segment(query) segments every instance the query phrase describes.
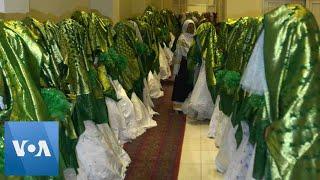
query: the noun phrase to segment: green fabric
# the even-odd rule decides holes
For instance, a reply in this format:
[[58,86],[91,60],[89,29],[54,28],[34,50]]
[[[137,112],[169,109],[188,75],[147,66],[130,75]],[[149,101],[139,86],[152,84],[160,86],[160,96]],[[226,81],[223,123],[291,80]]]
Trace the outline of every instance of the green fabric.
[[[30,121],[46,121],[51,119],[45,102],[42,97],[40,91],[40,82],[41,66],[45,59],[43,49],[35,42],[35,36],[19,21],[10,21],[5,23],[0,22],[0,33],[2,38],[0,38],[0,49],[1,53],[0,64],[2,73],[4,76],[4,82],[7,93],[5,97],[8,103],[8,108],[1,112],[1,121],[6,120],[15,121],[19,120]],[[57,177],[6,177],[1,173],[0,177],[7,179],[23,179],[27,180],[54,179],[63,179],[62,172],[65,166],[63,161],[60,161],[60,175]],[[3,147],[1,147],[0,155],[1,159],[1,165],[3,168]],[[0,136],[2,137],[1,142],[3,142],[3,134]],[[3,172],[2,167],[0,172]],[[1,127],[3,129],[3,123]]]
[[198,41],[197,36],[195,37],[196,41],[190,48],[187,57],[187,62],[188,80],[187,84],[188,82],[189,87],[193,87],[195,85],[194,81],[195,77],[194,78],[196,68],[201,66],[202,62],[201,52],[200,45]]
[[[248,62],[253,50],[256,41],[261,31],[262,25],[261,18],[252,18],[244,17],[235,22],[231,21],[230,24],[232,24],[232,29],[228,35],[228,40],[226,52],[225,62],[224,66],[227,71],[240,73],[240,77],[241,76]],[[237,103],[240,103],[246,97],[243,91],[238,88],[240,90],[236,90],[233,87],[233,92],[229,91],[230,92],[222,91],[220,93],[221,97],[220,104],[221,110],[227,115],[231,115],[231,113],[241,106]]]
[[59,34],[58,33],[59,41],[59,47],[63,47],[61,51],[64,58],[64,63],[68,66],[66,77],[64,77],[63,88],[64,93],[68,94],[71,101],[73,101],[74,106],[74,110],[72,118],[77,134],[80,135],[84,130],[84,126],[83,121],[92,120],[97,123],[108,123],[108,117],[105,104],[101,105],[101,101],[104,101],[103,87],[100,83],[97,71],[93,66],[90,55],[87,54],[85,47],[87,47],[87,42],[86,38],[88,38],[83,27],[75,21],[71,19],[66,19],[58,24]]
[[68,115],[70,112],[71,105],[70,104],[67,100],[65,96],[61,91],[54,89],[41,89],[41,93],[44,100],[48,108],[48,110],[50,117],[54,119],[59,121],[63,121]]
[[121,74],[121,72],[122,70],[127,68],[128,64],[128,60],[127,57],[121,54],[118,54],[114,48],[110,48],[106,53],[101,54],[100,59],[99,61],[105,65],[107,71],[113,79],[117,79],[118,80]]
[[160,11],[160,13],[163,18],[166,25],[171,33],[173,33],[173,34],[176,38],[180,35],[181,31],[181,26],[179,21],[175,14],[170,10],[164,9]]
[[128,60],[128,64],[127,68],[123,69],[121,73],[122,73],[121,78],[120,76],[119,81],[127,92],[129,96],[130,96],[132,92],[135,92],[140,95],[142,94],[142,88],[140,87],[135,87],[134,84],[142,80],[141,79],[142,77],[140,72],[142,71],[141,66],[139,66],[139,63],[141,63],[137,57],[134,47],[133,47],[137,41],[138,40],[136,36],[135,31],[131,25],[127,22],[119,22],[115,25],[114,29],[116,33],[114,40],[115,44],[114,43],[114,47],[118,54],[121,54],[125,56]]
[[157,42],[155,37],[156,37],[155,33],[152,28],[150,24],[141,20],[137,20],[134,22],[136,22],[139,28],[140,32],[142,36],[143,42],[148,46],[148,50],[147,53],[143,54],[140,54],[138,53],[139,56],[146,73],[155,71],[159,72],[159,51],[158,42]]
[[55,87],[59,88],[60,87],[61,77],[61,64],[63,63],[63,59],[58,46],[56,40],[52,35],[50,32],[46,31],[45,25],[41,23],[35,19],[29,17],[23,20],[23,22],[24,26],[32,33],[34,40],[43,50],[43,56],[45,57],[41,67],[41,76],[43,79],[46,87]]
[[257,110],[255,116],[249,120],[250,135],[250,139],[249,139],[251,144],[256,145],[256,147],[253,172],[253,178],[258,179],[263,179],[265,176],[265,172],[267,161],[267,145],[265,141],[265,129],[270,125],[270,121],[267,114],[267,109],[266,105],[261,108]]
[[[90,56],[91,54],[92,59],[98,58],[101,54],[107,52],[112,45],[113,44],[112,33],[111,21],[100,16],[95,13],[89,13],[82,11],[76,11],[72,16],[72,18],[84,27],[86,33],[87,39],[86,37],[87,42],[86,43],[88,47],[86,49],[86,54]],[[107,97],[114,98],[115,93],[110,81],[109,81],[107,72],[103,66],[99,65],[96,68],[96,70],[91,66],[89,74],[92,82],[95,82],[94,86],[102,86],[104,95]],[[96,92],[97,96],[101,96],[100,92]],[[94,62],[88,62],[92,64]]]
[[[1,111],[0,116],[0,120],[49,120],[49,116],[44,102],[39,91],[40,79],[40,66],[42,58],[42,51],[38,45],[37,45],[26,33],[24,39],[13,31],[5,26],[3,22],[0,22],[0,33],[2,38],[0,38],[0,65],[2,73],[4,76],[4,83],[6,88],[6,92],[8,92],[5,97],[8,107],[6,110]],[[20,24],[14,29],[22,31]]]
[[268,146],[268,166],[266,179],[282,179],[287,180],[292,179],[320,179],[320,135],[320,113],[319,109],[320,95],[320,84],[318,75],[320,71],[320,65],[319,30],[316,19],[306,8],[300,5],[285,5],[265,15],[264,20],[265,35],[264,52],[265,66],[268,88],[267,103],[268,113],[271,123],[266,141]]
[[[234,109],[237,109],[233,111],[233,115],[231,120],[233,125],[240,125],[242,120],[243,121],[247,122],[249,126],[250,134],[254,135],[253,131],[254,131],[253,125],[255,120],[258,115],[258,114],[265,105],[265,101],[264,96],[254,95],[249,95],[245,94],[246,97],[240,102],[236,105],[239,106]],[[237,145],[239,146],[242,140],[242,134],[243,136],[242,128],[238,128],[236,133],[236,137]],[[253,145],[256,142],[252,142]]]
[[194,68],[196,65],[200,65],[201,62],[202,64],[202,59],[206,64],[206,75],[207,83],[208,87],[213,99],[217,98],[216,97],[216,79],[214,74],[215,70],[219,68],[220,65],[221,67],[221,61],[220,57],[218,50],[216,46],[217,42],[217,37],[215,28],[212,23],[205,23],[201,25],[200,25],[196,33],[196,42],[191,48],[188,55],[188,73],[191,78],[189,79],[189,83],[193,82],[194,76]]
[[89,13],[82,11],[76,11],[72,16],[71,18],[78,22],[80,24],[85,28],[87,35],[87,44],[89,47],[88,54],[91,54],[93,57],[95,51],[99,50],[103,52],[106,52],[109,47],[113,44],[111,29],[107,23],[103,20],[103,18],[94,13]]

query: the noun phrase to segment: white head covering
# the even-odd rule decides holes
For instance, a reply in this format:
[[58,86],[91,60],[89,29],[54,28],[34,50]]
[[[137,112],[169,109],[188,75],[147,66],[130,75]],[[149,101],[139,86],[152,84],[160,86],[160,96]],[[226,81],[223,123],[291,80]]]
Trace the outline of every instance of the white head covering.
[[195,26],[195,24],[193,20],[188,19],[188,20],[185,21],[182,28],[182,33],[179,38],[181,40],[185,41],[189,47],[190,47],[193,41],[194,33],[191,33],[193,34],[186,32],[188,31],[188,27],[191,23],[192,24]]
[[183,24],[182,31],[182,33],[187,33],[187,31],[189,24],[191,24],[195,25],[194,21],[190,19],[186,20],[185,20]]
[[191,20],[187,20],[183,23],[182,32],[182,33],[179,38],[177,44],[176,50],[174,54],[174,65],[175,63],[174,70],[174,74],[177,75],[180,68],[180,64],[182,57],[186,57],[191,46],[194,40],[194,33],[192,34],[187,32],[188,28],[189,25],[191,24],[195,25],[195,23]]

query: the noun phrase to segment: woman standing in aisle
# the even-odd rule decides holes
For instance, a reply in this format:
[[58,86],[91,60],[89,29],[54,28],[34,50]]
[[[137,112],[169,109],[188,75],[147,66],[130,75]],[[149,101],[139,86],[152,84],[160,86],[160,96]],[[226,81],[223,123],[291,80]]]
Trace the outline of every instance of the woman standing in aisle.
[[192,20],[186,20],[183,25],[182,29],[182,33],[179,38],[177,43],[177,47],[174,56],[174,69],[173,76],[175,77],[175,81],[174,86],[172,97],[173,105],[173,109],[177,111],[182,111],[181,107],[183,102],[185,101],[192,89],[187,83],[188,76],[187,73],[187,55],[191,46],[194,42],[195,24]]

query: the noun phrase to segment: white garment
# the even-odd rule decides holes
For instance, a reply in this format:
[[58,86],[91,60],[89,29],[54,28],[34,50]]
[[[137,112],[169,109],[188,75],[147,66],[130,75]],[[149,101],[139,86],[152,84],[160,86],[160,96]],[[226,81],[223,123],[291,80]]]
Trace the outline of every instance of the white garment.
[[173,46],[176,38],[172,32],[170,32],[170,38],[171,40],[169,44],[169,49],[172,49]]
[[164,93],[161,89],[161,85],[160,80],[156,74],[155,72],[154,74],[150,71],[148,75],[148,82],[150,93],[151,98],[156,99],[157,99],[163,96],[164,94]]
[[215,138],[215,143],[218,148],[219,146],[220,148],[223,135],[226,130],[226,127],[229,121],[231,121],[230,117],[229,117],[222,112],[219,107],[220,103],[220,96],[218,96],[216,100],[215,106],[210,123],[208,135],[209,138]]
[[4,99],[1,95],[0,97],[0,109],[2,110],[6,109],[6,106],[4,102]]
[[259,37],[258,41],[257,41],[252,54],[250,58],[249,62],[246,68],[242,77],[241,83],[240,83],[243,89],[251,93],[260,95],[264,95],[264,93],[268,91],[267,83],[265,74],[264,57],[264,32],[263,30],[261,34]]
[[139,127],[146,129],[152,128],[157,126],[157,122],[152,119],[152,115],[150,115],[148,110],[141,100],[138,97],[135,93],[133,93],[131,99],[132,102],[134,106],[136,117],[136,119],[139,125]]
[[253,146],[249,141],[250,132],[249,131],[249,127],[247,123],[243,121],[242,120],[241,124],[243,132],[242,142],[234,155],[225,175],[225,180],[245,180],[247,176],[249,169],[250,164],[253,154],[254,147]]
[[193,21],[191,20],[186,20],[183,25],[182,29],[182,33],[179,37],[177,42],[177,46],[175,51],[174,54],[174,71],[173,73],[175,77],[178,73],[180,68],[180,64],[182,59],[182,57],[187,57],[187,55],[191,46],[194,41],[194,34],[191,34],[187,32],[187,31],[189,24],[191,24],[195,25]]
[[110,98],[106,98],[106,104],[107,106],[109,119],[109,123],[116,138],[119,142],[121,144],[125,144],[125,143],[130,141],[132,137],[131,138],[129,132],[129,127],[127,127],[126,121],[124,116],[123,114],[117,105],[117,102]]
[[186,101],[183,107],[184,112],[186,113],[190,112],[187,115],[191,116],[193,119],[198,120],[204,120],[209,119],[212,117],[214,106],[210,92],[207,85],[206,74],[205,64],[203,61],[201,68],[199,76],[193,91],[190,98],[190,102]]
[[231,161],[233,161],[235,152],[236,152],[237,145],[235,137],[235,135],[237,128],[233,128],[231,121],[228,121],[226,128],[226,129],[223,134],[222,141],[219,152],[217,156],[215,161],[217,169],[219,172],[224,173],[226,172]]
[[128,167],[131,162],[131,160],[129,156],[125,150],[120,146],[111,129],[108,124],[99,124],[97,126],[99,130],[105,139],[105,141],[108,145],[119,158],[121,161],[123,165],[124,171],[126,171],[126,167]]
[[79,167],[79,169],[81,172],[79,179],[90,180],[107,180],[105,179],[121,180],[125,178],[126,165],[123,162],[115,152],[113,147],[110,142],[107,142],[103,135],[92,121],[85,121],[84,123],[86,128],[84,133],[80,136],[78,142],[76,146],[76,151]]
[[163,49],[169,65],[170,67],[172,64],[174,54],[171,50],[171,49],[167,47],[165,43],[164,44],[164,48]]
[[158,47],[159,45],[159,56],[160,68],[159,66],[160,70],[160,77],[162,80],[169,79],[169,78],[171,75],[171,71],[169,63],[169,59],[168,59],[164,50],[159,43]]
[[74,168],[67,168],[69,169],[65,169],[64,172],[64,176],[65,180],[77,180],[77,174]]
[[140,128],[136,118],[136,116],[134,106],[133,104],[127,95],[124,89],[117,79],[111,84],[113,84],[116,91],[117,97],[119,100],[117,104],[117,105],[124,117],[126,122],[126,126],[128,130],[129,131],[127,131],[132,140],[133,139],[134,139],[141,135],[145,132],[143,128],[141,126]]
[[255,144],[253,151],[250,161],[248,171],[245,179],[248,180],[255,180],[255,178],[253,178],[253,174],[255,159],[256,150],[256,146]]
[[158,113],[153,110],[154,106],[154,104],[152,100],[150,95],[150,91],[148,83],[146,79],[144,77],[144,82],[143,97],[143,102],[147,109],[148,109],[149,113],[151,116],[152,118],[155,115],[159,115],[159,113]]

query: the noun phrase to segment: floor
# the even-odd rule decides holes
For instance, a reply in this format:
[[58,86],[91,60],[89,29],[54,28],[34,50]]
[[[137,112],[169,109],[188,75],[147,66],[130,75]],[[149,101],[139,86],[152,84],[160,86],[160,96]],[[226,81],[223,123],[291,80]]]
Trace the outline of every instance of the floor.
[[195,123],[187,119],[185,134],[182,151],[181,162],[180,160],[179,180],[223,180],[223,175],[219,173],[215,170],[214,157],[216,157],[218,150],[214,144],[214,139],[207,138],[207,136],[209,125],[209,121],[199,122]]

